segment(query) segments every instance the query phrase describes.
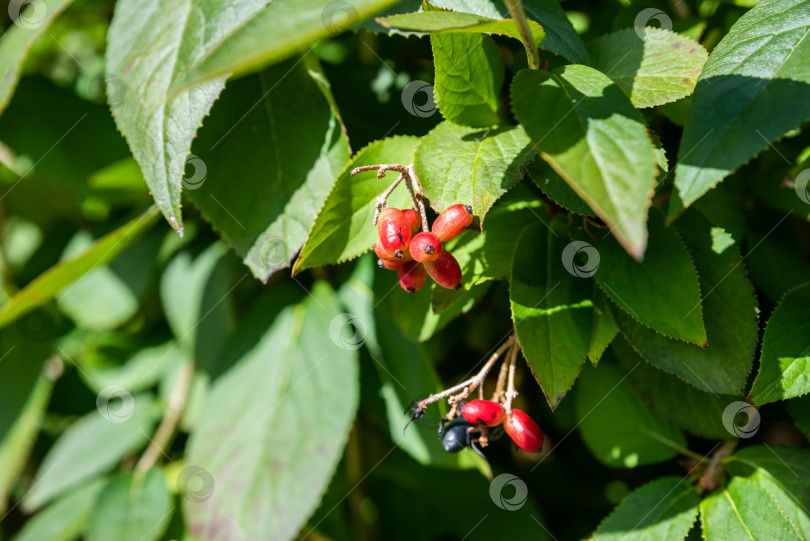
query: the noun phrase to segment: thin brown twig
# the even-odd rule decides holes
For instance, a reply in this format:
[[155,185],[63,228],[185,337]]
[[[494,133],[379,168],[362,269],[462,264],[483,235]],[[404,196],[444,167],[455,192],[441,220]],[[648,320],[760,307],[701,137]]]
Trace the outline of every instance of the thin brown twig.
[[396,164],[376,164],[357,167],[350,171],[352,176],[362,172],[377,170],[377,179],[382,179],[387,171],[391,170],[399,172],[400,176],[377,199],[375,205],[375,213],[372,224],[376,225],[380,213],[385,206],[387,199],[399,183],[404,179],[410,195],[412,204],[415,210],[419,212],[421,219],[423,232],[428,232],[429,228],[424,201],[424,196],[421,185],[415,172],[413,164],[406,165]]
[[514,335],[511,335],[493,354],[477,374],[465,381],[447,389],[439,393],[433,394],[427,398],[417,403],[418,408],[423,409],[430,405],[447,397],[451,406],[455,406],[481,385],[492,368],[507,350],[515,345]]
[[415,191],[417,197],[418,207],[422,222],[422,226],[423,232],[429,232],[429,228],[424,201],[424,193],[420,182],[415,172],[414,165],[410,164],[408,168],[410,178],[414,184],[413,188]]
[[508,378],[507,389],[505,395],[504,407],[507,415],[511,414],[511,405],[513,400],[518,394],[515,388],[514,381],[518,348],[514,347],[510,352],[510,356],[508,360],[509,367],[508,370]]
[[500,369],[496,385],[496,389],[491,398],[491,401],[496,402],[500,402],[503,400],[507,374],[508,370],[508,362],[503,362]]
[[382,210],[386,205],[386,200],[403,179],[404,175],[400,173],[395,181],[379,196],[377,198],[375,205],[375,214],[373,220],[373,225],[377,225],[378,219],[380,214]]

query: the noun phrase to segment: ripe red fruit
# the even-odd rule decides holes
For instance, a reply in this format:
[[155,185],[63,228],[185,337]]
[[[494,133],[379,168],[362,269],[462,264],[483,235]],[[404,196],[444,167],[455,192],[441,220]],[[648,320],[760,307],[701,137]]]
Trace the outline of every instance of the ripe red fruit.
[[543,444],[543,436],[541,431],[537,424],[527,414],[520,410],[512,409],[511,414],[506,416],[504,424],[505,431],[520,448],[533,453],[540,452]]
[[450,252],[443,250],[438,259],[433,262],[425,263],[425,268],[427,272],[436,283],[441,286],[450,289],[455,289],[459,288],[462,274],[459,264],[455,258]]
[[424,286],[427,276],[423,265],[415,261],[405,262],[398,272],[399,282],[404,290],[409,293],[413,293],[419,290]]
[[473,218],[471,205],[456,204],[449,207],[437,217],[433,224],[431,231],[437,235],[441,242],[446,242],[456,237],[467,227],[472,223]]
[[415,210],[411,209],[402,210],[409,224],[412,235],[414,235],[420,230],[421,226],[421,219],[419,215]]
[[409,247],[409,251],[413,259],[422,263],[426,263],[435,261],[440,257],[443,250],[442,243],[434,233],[426,232],[422,232],[415,235],[411,240]]
[[396,253],[389,252],[382,247],[378,240],[373,246],[373,249],[378,258],[386,261],[398,263],[404,263],[413,259],[407,251],[400,251]]
[[393,261],[389,261],[382,259],[378,259],[378,266],[385,269],[390,270],[398,270],[407,262]]
[[467,421],[474,424],[482,423],[489,427],[497,426],[503,422],[505,415],[505,411],[502,405],[496,402],[487,400],[475,399],[464,405],[461,409],[461,415]]
[[406,217],[400,209],[389,207],[382,210],[378,218],[377,224],[381,248],[392,253],[405,252],[408,248],[409,243],[411,239],[411,233],[410,226]]

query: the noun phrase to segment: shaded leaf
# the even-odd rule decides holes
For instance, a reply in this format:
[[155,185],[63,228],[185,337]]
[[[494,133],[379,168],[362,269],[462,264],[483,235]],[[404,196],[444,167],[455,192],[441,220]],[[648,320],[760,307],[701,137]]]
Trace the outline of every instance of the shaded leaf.
[[524,229],[516,245],[510,280],[510,300],[515,331],[523,353],[551,408],[555,409],[564,395],[568,392],[586,360],[591,333],[592,317],[591,285],[588,281],[570,274],[559,261],[566,242],[554,228],[534,225]]
[[688,213],[681,220],[678,229],[687,246],[698,273],[703,294],[702,302],[707,338],[706,348],[673,340],[655,333],[631,321],[629,317],[617,312],[617,320],[622,331],[636,350],[651,364],[680,378],[701,390],[719,394],[739,394],[745,384],[753,359],[758,335],[757,304],[752,286],[747,278],[739,251],[734,247],[728,247],[721,255],[712,251],[711,225],[697,213]]
[[682,478],[676,477],[663,477],[645,485],[636,490],[623,500],[610,515],[600,525],[592,537],[594,541],[622,540],[629,541],[652,539],[683,540],[686,536],[697,518],[700,497],[691,485]]
[[613,366],[603,362],[596,368],[586,366],[580,379],[574,390],[578,426],[584,442],[597,459],[610,466],[632,468],[640,465],[664,461],[674,457],[678,452],[672,447],[685,446],[685,439],[682,433],[665,422],[644,404],[627,379],[632,372],[623,373]]
[[439,212],[454,204],[464,204],[473,206],[473,215],[479,218],[482,229],[485,216],[496,200],[517,182],[522,176],[521,167],[532,159],[533,154],[528,137],[520,127],[502,128],[486,131],[462,127],[446,121],[441,123],[428,134],[417,147],[414,156],[414,166],[427,198],[433,209]]
[[753,402],[758,405],[797,397],[810,392],[810,282],[789,291],[776,308],[768,321],[763,338],[759,371],[751,389],[750,396]]
[[9,16],[15,19],[0,37],[0,114],[5,108],[11,99],[17,84],[24,61],[29,51],[34,44],[48,29],[53,20],[67,7],[71,4],[72,0],[43,0],[35,4],[25,2],[10,2],[8,6]]
[[638,33],[642,28],[625,29],[596,39],[590,47],[594,67],[602,71],[615,82],[629,97],[634,106],[638,108],[650,107],[677,100],[692,93],[708,54],[702,46],[689,38],[662,28],[648,27],[643,29],[643,39]]
[[[192,150],[205,164],[207,176],[187,193],[222,237],[232,246],[257,278],[265,281],[277,270],[288,267],[301,247],[336,177],[349,159],[349,147],[341,126],[316,82],[318,65],[312,54],[303,59],[291,59],[252,76],[234,81],[223,94],[194,143]],[[234,189],[234,179],[238,179],[240,189]]]
[[[349,172],[357,166],[387,163],[397,163],[406,165],[412,162],[414,149],[419,140],[416,136],[395,136],[372,143],[358,152],[339,175],[317,216],[293,268],[294,274],[308,268],[347,261],[356,257],[369,250],[378,238],[377,228],[372,224],[376,199],[395,179],[394,173],[390,171],[383,180],[376,178],[376,171],[366,171],[352,177]],[[410,206],[410,200],[406,187],[401,184],[388,199],[388,205],[399,208]]]
[[25,523],[22,529],[16,538],[16,541],[70,541],[77,538],[84,529],[96,504],[99,495],[108,480],[102,478],[94,480],[78,488],[62,497],[35,515]]
[[607,298],[598,289],[594,288],[593,297],[593,320],[591,337],[587,355],[589,359],[595,366],[607,347],[613,340],[619,330],[618,326],[612,314]]
[[211,540],[231,539],[235,536],[288,539],[296,534],[317,505],[341,455],[358,403],[357,349],[323,334],[332,328],[340,329],[346,320],[335,295],[326,284],[318,281],[302,304],[279,307],[278,294],[265,296],[251,314],[251,333],[258,335],[234,366],[214,383],[188,445],[185,461],[208,473],[214,483],[210,497],[184,501],[184,514],[189,533]]
[[134,474],[128,471],[118,473],[99,494],[97,503],[93,509],[87,531],[87,539],[91,541],[104,541],[112,539],[123,541],[153,541],[161,538],[167,526],[174,508],[164,474],[160,469],[154,468],[142,474]]
[[688,206],[744,163],[758,154],[772,142],[810,117],[810,73],[804,67],[810,59],[810,3],[806,0],[773,0],[759,3],[740,17],[710,55],[695,89],[680,145],[675,180],[680,201],[672,200],[671,213],[681,205]]
[[16,318],[38,306],[45,304],[64,288],[79,279],[92,269],[110,262],[116,255],[153,224],[159,212],[155,207],[150,207],[146,212],[121,227],[98,240],[85,251],[74,258],[53,266],[31,282],[0,307],[0,327],[7,325]]
[[30,490],[23,499],[25,509],[35,510],[47,502],[84,482],[89,481],[111,468],[127,455],[139,449],[148,442],[160,412],[154,399],[149,394],[133,395],[122,389],[111,389],[109,394],[100,395],[98,409],[85,415],[68,427],[49,450],[38,469]]
[[640,114],[619,87],[606,76],[595,69],[579,65],[568,65],[551,71],[523,70],[516,75],[511,90],[513,111],[533,141],[538,152],[588,205],[601,218],[610,226],[611,232],[625,249],[638,260],[643,256],[647,241],[646,219],[653,191],[656,166],[653,147]]
[[[513,19],[493,19],[469,13],[436,10],[411,13],[399,14],[377,19],[378,23],[387,28],[392,28],[400,30],[434,34],[441,33],[475,33],[500,34],[521,40],[520,32],[516,23]],[[529,28],[537,46],[542,45],[545,35],[540,25],[533,21],[529,21]]]

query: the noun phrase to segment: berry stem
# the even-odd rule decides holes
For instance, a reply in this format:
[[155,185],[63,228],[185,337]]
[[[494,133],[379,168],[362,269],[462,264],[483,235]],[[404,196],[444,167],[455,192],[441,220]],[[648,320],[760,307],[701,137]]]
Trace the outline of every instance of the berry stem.
[[507,415],[511,414],[511,405],[513,400],[519,393],[515,390],[514,379],[518,347],[513,347],[511,351],[508,360],[504,362],[505,365],[508,361],[508,378],[507,389],[505,395],[504,407]]
[[362,172],[377,170],[377,179],[382,179],[385,175],[385,171],[392,170],[401,174],[377,199],[375,205],[375,212],[373,224],[376,225],[380,213],[386,205],[386,200],[400,182],[404,179],[409,192],[414,210],[419,212],[421,219],[423,232],[430,232],[424,201],[424,194],[421,185],[415,172],[413,164],[406,165],[396,164],[375,164],[356,167],[350,172],[352,176]]
[[496,385],[496,389],[491,398],[491,401],[501,403],[503,400],[505,395],[504,394],[508,369],[508,362],[503,362],[500,369]]
[[413,164],[408,165],[410,180],[413,182],[414,186],[410,186],[415,192],[418,210],[420,214],[422,222],[422,228],[423,232],[428,232],[430,231],[428,223],[424,201],[424,193],[421,185],[415,171]]
[[465,381],[443,391],[439,393],[433,394],[427,398],[417,403],[417,408],[424,409],[429,405],[448,397],[448,402],[452,407],[451,411],[455,411],[455,406],[477,388],[482,385],[484,380],[492,368],[496,363],[504,354],[508,350],[516,345],[514,334],[512,334],[492,355],[477,374]]
[[375,205],[375,214],[373,220],[373,225],[377,225],[378,219],[380,214],[382,210],[386,205],[386,200],[403,179],[404,175],[400,173],[395,181],[379,196],[377,198]]

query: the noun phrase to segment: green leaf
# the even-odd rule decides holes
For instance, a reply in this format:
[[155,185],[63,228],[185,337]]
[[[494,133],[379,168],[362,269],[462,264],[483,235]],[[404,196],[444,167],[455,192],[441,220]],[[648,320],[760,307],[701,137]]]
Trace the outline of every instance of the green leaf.
[[[67,315],[81,328],[97,331],[108,331],[120,326],[135,315],[151,274],[152,266],[146,262],[154,261],[157,255],[161,238],[159,234],[150,234],[139,238],[123,249],[110,264],[93,268],[60,293],[57,299],[57,303],[61,311]],[[93,236],[89,231],[79,230],[68,242],[59,261],[68,261],[87,251],[94,241]]]
[[[346,337],[349,343],[365,347],[373,363],[381,384],[378,392],[385,404],[385,411],[391,440],[420,464],[444,467],[467,468],[475,467],[477,456],[469,453],[449,454],[442,448],[440,439],[436,437],[435,424],[430,422],[413,423],[405,430],[410,417],[405,412],[413,400],[442,390],[441,382],[430,359],[422,346],[414,343],[406,336],[386,310],[377,308],[381,299],[376,298],[372,289],[375,281],[384,281],[387,274],[379,270],[370,257],[359,260],[353,274],[341,287],[339,293],[341,301],[351,314],[337,334]],[[433,412],[436,418],[447,413],[446,405],[438,404],[439,410]]]
[[490,131],[462,127],[446,121],[441,123],[426,136],[415,150],[414,167],[432,208],[439,212],[454,204],[462,203],[473,206],[473,215],[478,217],[482,228],[485,216],[496,200],[518,181],[522,175],[521,169],[534,155],[528,138],[521,127],[501,128]]
[[810,61],[810,0],[772,0],[759,3],[739,18],[709,56],[695,90],[681,141],[674,184],[682,201],[672,204],[688,206],[740,166],[758,154],[772,142],[798,126],[810,116],[810,72],[803,67]]
[[174,508],[172,499],[162,470],[155,468],[141,474],[134,474],[128,471],[118,473],[101,492],[98,497],[98,501],[92,512],[87,532],[87,540],[92,541],[104,541],[112,539],[123,541],[154,541],[161,538],[167,526]]
[[475,127],[487,127],[501,123],[498,113],[500,106],[499,97],[504,78],[503,62],[497,47],[489,37],[481,34],[433,34],[431,38],[435,69],[434,90],[436,104],[444,118],[460,125]]
[[[238,9],[217,3],[209,3],[194,7],[190,4],[181,2],[123,0],[118,3],[108,33],[106,60],[108,99],[118,127],[125,137],[158,206],[170,225],[182,236],[183,229],[180,194],[183,181],[195,183],[200,172],[198,162],[187,155],[196,131],[224,85],[224,76],[204,83],[169,98],[168,89],[189,70],[192,65],[214,49],[267,3],[261,0],[248,0],[241,2]],[[188,162],[195,171],[187,171],[188,179],[182,178]]]
[[589,282],[568,272],[559,261],[567,243],[553,227],[534,225],[524,229],[516,244],[510,280],[510,300],[515,330],[523,353],[552,410],[556,408],[579,374],[588,352],[593,316],[591,295],[592,287]]
[[[235,286],[230,275],[230,267],[224,242],[217,242],[212,244],[194,259],[188,251],[182,251],[169,262],[161,279],[160,290],[163,311],[177,341],[175,345],[209,374],[217,372],[221,352],[229,335],[237,327],[234,303],[229,294]],[[246,277],[246,272],[237,284]]]
[[241,74],[260,69],[265,66],[279,62],[308,47],[311,43],[347,29],[352,25],[393,5],[398,0],[341,0],[338,4],[330,0],[277,0],[269,3],[261,1],[262,9],[241,13],[238,27],[232,29],[229,34],[206,49],[204,56],[196,59],[193,66],[189,64],[186,73],[174,81],[172,92],[178,93],[201,83],[232,74]]
[[[303,244],[316,216],[335,179],[350,157],[348,143],[341,126],[316,82],[318,65],[314,55],[308,55],[302,60],[289,60],[252,76],[234,81],[223,93],[191,149],[205,163],[207,176],[187,193],[222,237],[232,246],[257,278],[265,282],[277,270],[288,267]],[[240,189],[234,189],[233,179],[239,179]]]
[[714,394],[698,389],[679,378],[655,367],[645,361],[639,364],[640,357],[624,339],[617,339],[610,348],[618,360],[621,368],[627,370],[636,366],[630,377],[630,381],[644,401],[648,404],[653,411],[672,424],[683,430],[708,439],[727,439],[732,435],[723,424],[723,414],[726,407],[733,402],[741,400],[739,396]]
[[432,290],[432,304],[436,313],[442,313],[480,284],[493,280],[509,279],[516,236],[525,226],[541,222],[549,223],[551,219],[532,191],[525,187],[519,186],[497,201],[487,216],[486,226],[482,232],[472,231],[465,232],[454,240],[445,244],[446,249],[450,250],[459,263],[462,270],[462,287],[456,291],[436,286]]
[[[374,142],[360,150],[339,175],[318,214],[293,268],[293,275],[307,268],[330,264],[341,263],[354,258],[369,250],[378,238],[377,228],[372,224],[376,199],[395,178],[391,172],[384,180],[377,179],[375,171],[362,172],[352,178],[350,171],[357,166],[387,163],[408,164],[412,162],[414,149],[419,140],[416,136],[396,136]],[[411,204],[406,187],[400,185],[388,200],[389,206],[402,208]]]
[[[524,10],[529,18],[541,25],[546,35],[542,46],[544,50],[553,52],[563,56],[572,62],[582,64],[589,64],[590,60],[586,48],[557,0],[522,0]],[[477,15],[494,19],[507,18],[511,16],[505,4],[499,0],[433,0],[433,5],[459,12],[473,13]]]
[[[54,382],[44,369],[40,374],[24,405],[13,423],[0,439],[0,463],[3,467],[0,471],[0,514],[5,514],[9,496],[28,460],[29,455],[37,438],[53,389]],[[9,386],[20,387],[23,382],[17,379],[4,379],[3,391],[10,394],[11,390],[4,388]],[[10,363],[11,359],[3,359]],[[24,359],[28,363],[31,359]]]
[[744,477],[766,490],[777,502],[782,511],[786,513],[792,522],[800,531],[805,540],[810,532],[810,491],[805,480],[810,471],[810,454],[804,449],[775,446],[756,446],[743,449],[729,459],[728,469],[731,474]]
[[777,487],[799,506],[804,513],[810,514],[810,486],[806,481],[810,473],[810,452],[806,449],[766,445],[743,448],[728,459],[728,468],[730,473],[737,476],[755,477],[761,485],[761,479],[767,479],[769,484]]
[[15,540],[20,541],[71,541],[77,538],[84,529],[96,504],[99,494],[107,483],[106,479],[101,478],[92,481],[67,494],[36,514],[26,522]]
[[631,372],[623,373],[614,366],[603,362],[597,368],[586,366],[574,392],[579,430],[586,445],[597,459],[610,466],[630,468],[640,465],[664,461],[674,457],[678,452],[674,449],[685,446],[685,439],[682,433],[665,422],[648,408],[626,380]]
[[760,405],[801,396],[810,392],[810,343],[808,339],[810,326],[810,282],[789,291],[776,308],[768,321],[763,338],[759,371],[752,387],[750,397],[755,404]]
[[184,501],[184,514],[188,530],[197,536],[245,536],[256,539],[289,539],[297,533],[316,506],[338,463],[358,405],[358,372],[356,347],[331,339],[328,331],[345,325],[347,314],[342,314],[335,295],[325,283],[317,282],[304,302],[279,309],[278,292],[267,294],[251,314],[251,324],[257,332],[254,344],[233,367],[215,382],[188,445],[186,462],[203,470],[214,479],[215,489],[205,501]]
[[596,39],[590,47],[594,67],[605,73],[627,94],[635,107],[644,108],[675,101],[692,93],[708,54],[702,46],[689,38],[662,28],[648,27],[643,30],[643,40],[639,33],[642,29],[638,27],[619,31]]
[[534,160],[526,167],[526,171],[537,186],[555,203],[571,212],[585,216],[596,216],[591,209],[574,191],[558,173],[544,160],[539,158]]
[[751,368],[758,335],[757,304],[752,285],[747,278],[739,251],[733,246],[718,254],[712,250],[711,225],[697,213],[688,213],[680,220],[678,230],[686,243],[700,279],[704,319],[706,323],[707,348],[688,344],[659,335],[633,322],[629,318],[617,312],[617,320],[622,331],[633,346],[648,362],[663,370],[674,374],[699,389],[712,393],[738,395],[744,386]]
[[682,478],[673,476],[660,478],[637,489],[622,501],[620,505],[601,524],[592,537],[593,541],[607,541],[612,540],[637,541],[651,539],[681,540],[685,538],[697,518],[700,497],[691,485]]
[[100,366],[90,363],[82,363],[82,369],[79,374],[92,391],[98,393],[105,387],[114,386],[125,388],[130,392],[142,391],[150,388],[161,379],[167,371],[180,365],[187,358],[187,354],[183,347],[178,347],[178,342],[171,340],[162,344],[140,349],[122,364],[114,366]]
[[0,114],[6,108],[15,90],[25,58],[34,44],[48,29],[53,20],[67,7],[71,4],[72,0],[43,0],[37,3],[17,2],[10,2],[8,6],[9,16],[16,19],[5,28],[0,40]]
[[703,537],[708,541],[718,541],[748,539],[752,540],[763,539],[798,540],[803,539],[770,493],[755,483],[744,478],[736,477],[727,486],[705,498],[700,504],[701,520],[703,528]]
[[796,425],[806,438],[810,439],[810,397],[804,396],[806,397],[797,398],[785,401],[785,407]]
[[616,305],[629,314],[637,321],[659,333],[694,344],[703,345],[706,341],[706,333],[702,319],[701,291],[696,270],[686,246],[674,229],[665,227],[663,217],[656,211],[651,214],[648,226],[652,240],[642,263],[630,257],[613,239],[605,238],[595,246],[599,253],[598,268],[593,275],[603,291]]
[[568,65],[551,71],[523,70],[516,75],[511,90],[513,111],[531,138],[540,154],[610,228],[611,232],[625,249],[638,260],[643,256],[647,241],[646,218],[653,191],[656,168],[652,144],[641,116],[621,89],[605,75],[595,69],[580,65]]
[[[400,30],[434,34],[445,33],[480,33],[505,35],[520,40],[522,39],[516,22],[512,19],[493,19],[469,13],[445,11],[425,11],[412,13],[399,14],[377,19],[378,23],[387,28],[394,28]],[[541,26],[533,21],[529,21],[529,28],[537,46],[542,45],[545,35]]]
[[97,401],[98,410],[88,413],[69,426],[49,450],[38,469],[30,490],[23,499],[25,509],[35,510],[52,499],[81,484],[91,480],[110,469],[127,455],[138,450],[147,443],[160,413],[156,403],[150,394],[132,395],[123,389],[108,389],[109,393],[101,393]]
[[594,288],[593,297],[593,316],[592,331],[587,356],[592,363],[596,365],[607,347],[613,340],[619,330],[618,326],[612,314],[607,298],[598,289]]
[[36,307],[41,306],[53,298],[63,289],[93,269],[106,264],[155,222],[158,212],[155,207],[150,207],[146,212],[95,242],[83,253],[72,259],[53,266],[31,282],[0,307],[0,328]]

